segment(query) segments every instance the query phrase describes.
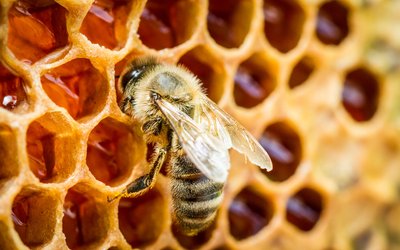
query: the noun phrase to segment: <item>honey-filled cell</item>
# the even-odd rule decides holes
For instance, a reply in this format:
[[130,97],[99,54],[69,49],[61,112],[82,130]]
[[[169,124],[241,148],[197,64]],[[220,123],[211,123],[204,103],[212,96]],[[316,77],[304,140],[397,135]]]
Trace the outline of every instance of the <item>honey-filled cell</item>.
[[295,65],[290,76],[289,81],[289,87],[292,89],[297,87],[304,83],[310,77],[314,70],[315,66],[313,59],[307,56],[305,56]]
[[126,26],[127,24],[127,20],[132,4],[132,0],[119,0],[115,1],[107,0],[95,0],[88,13],[84,19],[80,28],[80,32],[86,36],[92,43],[98,44],[110,49],[117,49],[122,47],[126,40],[128,31]]
[[365,68],[361,67],[347,72],[344,83],[342,91],[342,103],[345,109],[355,121],[359,122],[363,122],[372,119],[378,108],[379,101],[380,89],[378,78],[369,70]]
[[315,190],[307,187],[302,189],[295,194],[290,197],[287,203],[286,208],[286,217],[287,221],[299,229],[303,231],[309,231],[313,229],[319,220],[323,211],[324,204],[322,196]]
[[228,48],[235,48],[240,47],[249,31],[253,16],[254,6],[253,1],[247,0],[229,0],[225,1],[211,0],[209,2],[207,20],[207,28],[210,35],[219,45]]
[[21,0],[14,3],[8,13],[8,41],[7,45],[18,59],[30,64],[35,62],[50,53],[60,48],[65,47],[68,43],[68,37],[66,25],[66,20],[67,10],[63,7],[54,1],[37,1]]
[[108,185],[114,186],[119,184],[129,176],[133,167],[137,164],[145,149],[142,144],[142,140],[126,125],[110,118],[106,118],[97,125],[90,133],[88,141],[86,161],[90,171],[96,179]]
[[49,113],[32,122],[28,127],[26,139],[27,141],[26,146],[29,162],[29,166],[34,175],[42,182],[47,183],[64,181],[75,169],[77,161],[76,146],[79,140],[77,136],[73,131],[71,127],[62,115],[58,113]]
[[262,146],[268,153],[274,166],[272,171],[268,172],[264,170],[261,170],[270,180],[280,182],[284,181],[291,177],[296,171],[302,157],[302,146],[300,138],[297,132],[288,124],[284,122],[277,122],[268,126],[264,131],[259,141]]
[[303,31],[303,28],[306,16],[304,11],[297,1],[298,0],[264,0],[263,8],[264,20],[264,33],[269,43],[280,52],[286,53],[295,48],[299,41]]
[[224,82],[225,73],[221,65],[217,63],[210,64],[210,61],[217,61],[209,59],[214,57],[205,49],[200,47],[190,51],[181,57],[178,63],[181,64],[190,70],[194,75],[200,79],[202,83],[202,87],[205,91],[208,97],[215,102],[218,103],[222,96],[224,91]]
[[233,93],[234,99],[237,105],[246,108],[251,108],[261,103],[272,93],[276,86],[276,77],[275,73],[278,69],[276,63],[271,62],[262,55],[255,54],[247,60],[240,64],[236,72],[234,79],[234,89]]
[[24,80],[20,77],[14,74],[9,70],[0,62],[0,107],[7,110],[15,112],[19,112],[26,111],[28,104],[27,96],[25,91],[24,84]]
[[139,37],[144,45],[150,48],[158,50],[166,48],[171,48],[180,45],[189,39],[197,28],[199,21],[199,12],[200,6],[198,1],[168,0],[148,0],[140,18],[140,22],[138,32]]
[[229,226],[230,232],[233,237],[238,240],[243,240],[257,234],[261,230],[269,223],[272,218],[274,211],[273,204],[268,197],[265,197],[250,187],[246,187],[238,194],[235,197],[232,201],[229,207]]
[[333,0],[335,1],[328,1],[321,5],[318,11],[316,33],[317,37],[322,43],[330,45],[338,45],[348,36],[349,32],[349,12],[346,6],[340,1]]
[[91,63],[88,59],[75,59],[56,68],[49,70],[42,75],[41,80],[43,88],[52,101],[59,106],[65,108],[74,119],[80,119],[86,116],[93,115],[100,111],[105,103],[108,88],[108,84],[106,79]]
[[152,244],[160,235],[164,227],[166,220],[165,213],[166,205],[164,200],[160,193],[154,188],[135,198],[124,198],[119,201],[118,212],[119,228],[128,243],[134,248],[143,248]]
[[58,205],[58,201],[57,198],[51,195],[43,193],[33,192],[25,189],[21,192],[20,192],[14,200],[12,206],[12,210],[11,214],[14,227],[20,238],[25,245],[30,248],[39,248],[52,240],[55,234],[55,228],[57,221],[56,213]]
[[[66,195],[63,206],[62,231],[65,236],[67,245],[70,249],[83,248],[102,240],[106,236],[109,225],[108,219],[110,215],[107,211],[108,204],[99,203],[99,199],[91,196],[96,194],[96,191],[80,184],[79,184],[68,190]],[[105,198],[103,202],[107,202]]]

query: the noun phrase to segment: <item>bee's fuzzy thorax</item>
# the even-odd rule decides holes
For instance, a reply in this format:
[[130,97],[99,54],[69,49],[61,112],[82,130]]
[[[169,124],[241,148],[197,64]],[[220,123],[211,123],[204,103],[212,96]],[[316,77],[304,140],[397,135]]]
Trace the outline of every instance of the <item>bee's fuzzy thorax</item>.
[[[190,95],[191,99],[189,102],[191,106],[197,106],[201,101],[201,97],[203,94],[200,81],[186,69],[182,67],[178,67],[165,64],[160,64],[148,69],[143,75],[138,84],[129,86],[128,85],[123,95],[133,94],[135,102],[134,117],[140,121],[144,121],[150,116],[156,115],[159,111],[157,107],[151,99],[150,94],[152,91],[157,92],[161,90],[151,88],[155,78],[159,77],[163,74],[168,74],[178,79],[179,83],[179,88],[182,92]],[[169,93],[167,88],[167,94],[173,95],[177,93]]]

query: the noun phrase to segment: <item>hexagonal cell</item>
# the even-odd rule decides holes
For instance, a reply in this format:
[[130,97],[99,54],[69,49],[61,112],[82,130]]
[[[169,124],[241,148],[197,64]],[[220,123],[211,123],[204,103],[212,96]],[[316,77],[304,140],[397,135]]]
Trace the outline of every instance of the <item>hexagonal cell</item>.
[[247,34],[248,34],[254,11],[254,5],[253,1],[247,0],[230,0],[226,1],[210,0],[208,8],[207,25],[208,31],[211,36],[218,44],[227,48],[235,48],[240,46],[243,42]]
[[286,180],[294,174],[302,158],[302,144],[298,133],[288,124],[284,122],[277,122],[268,126],[264,131],[259,141],[262,146],[268,153],[271,158],[274,167],[272,171],[268,172],[264,170],[260,170],[271,180],[281,182]]
[[7,125],[0,124],[0,160],[1,158],[0,165],[0,188],[4,182],[18,175],[20,170],[19,161],[19,154],[17,141],[16,137],[16,133],[11,130]]
[[378,108],[380,89],[378,81],[376,76],[371,72],[368,69],[360,67],[350,71],[346,75],[346,76],[342,92],[342,104],[346,110],[355,121],[361,122],[370,120],[374,115]]
[[114,186],[119,184],[127,178],[130,174],[134,165],[136,165],[143,155],[145,148],[141,138],[134,134],[131,128],[124,124],[116,121],[110,118],[106,118],[99,123],[91,132],[89,136],[88,142],[86,162],[89,168],[89,169],[96,179],[108,185]]
[[210,239],[215,229],[215,220],[214,223],[209,226],[206,230],[200,232],[196,235],[192,236],[190,236],[183,234],[179,228],[174,224],[172,227],[172,231],[175,238],[184,249],[198,249],[207,243]]
[[349,27],[348,20],[349,12],[346,6],[345,6],[340,2],[335,0],[335,1],[326,2],[320,6],[318,13],[317,20],[316,34],[318,38],[322,43],[330,45],[338,45],[348,36],[349,32]]
[[246,187],[238,193],[232,201],[229,208],[229,220],[230,232],[233,237],[238,240],[243,240],[256,234],[266,226],[267,226],[273,216],[274,210],[274,206],[270,198],[260,193],[251,187]]
[[17,112],[26,111],[28,106],[27,97],[24,87],[23,79],[15,75],[10,71],[0,62],[0,95],[1,107],[10,111]]
[[[108,219],[110,216],[108,211],[109,209],[106,204],[99,203],[98,198],[95,198],[98,191],[81,184],[79,184],[70,189],[69,189],[64,201],[63,208],[62,230],[66,238],[67,245],[70,249],[74,249],[80,247],[84,248],[89,245],[102,240],[106,237],[110,225]],[[103,202],[106,202],[105,197]]]
[[242,63],[238,68],[234,80],[234,98],[237,105],[247,108],[251,108],[259,104],[270,95],[276,86],[276,77],[274,72],[277,72],[278,65],[269,61],[266,57],[262,55],[257,54]]
[[134,248],[143,248],[155,242],[164,228],[164,223],[166,222],[165,213],[166,205],[164,200],[160,193],[155,189],[151,189],[144,194],[136,198],[124,198],[120,200],[118,211],[119,227],[127,242]]
[[212,100],[217,103],[223,95],[224,89],[223,85],[225,74],[224,70],[221,65],[213,63],[216,61],[213,55],[210,54],[207,50],[202,47],[198,47],[190,51],[183,56],[179,61],[179,63],[184,65],[200,79],[203,84],[202,86],[205,90],[208,97]]
[[312,230],[319,220],[322,212],[323,212],[323,199],[321,195],[315,190],[307,187],[305,187],[289,198],[287,202],[286,211],[286,217],[287,221],[299,229],[303,231],[308,231]]
[[66,18],[67,10],[54,1],[48,0],[41,1],[21,0],[14,3],[8,14],[8,23],[9,27],[8,32],[8,43],[7,45],[18,59],[28,63],[33,63],[55,50],[67,45],[68,41],[68,36],[66,26]]
[[13,201],[12,210],[12,219],[14,224],[14,228],[19,235],[23,243],[30,248],[42,246],[51,241],[55,233],[55,226],[57,222],[57,218],[56,213],[58,205],[58,199],[52,195],[49,195],[35,191],[35,192],[24,188]]
[[189,39],[197,28],[200,21],[199,16],[200,3],[198,1],[166,0],[148,0],[141,16],[138,33],[143,44],[150,48],[156,49],[158,50],[166,48],[171,48],[183,43]]
[[264,18],[264,33],[270,44],[280,52],[285,53],[295,48],[299,41],[302,34],[305,20],[305,13],[301,6],[295,0],[264,0],[263,8]]
[[308,56],[304,56],[294,67],[290,76],[289,83],[289,87],[292,89],[304,83],[310,76],[314,70],[315,67],[314,62],[312,58]]
[[79,145],[79,139],[64,116],[59,113],[48,113],[31,123],[27,131],[27,142],[26,147],[28,155],[30,169],[41,182],[60,182],[65,180],[75,169],[78,160],[79,150],[82,150],[75,145]]
[[84,19],[80,28],[80,32],[86,36],[92,43],[98,44],[110,49],[119,49],[124,45],[128,31],[126,26],[127,18],[131,9],[132,1],[130,0],[120,0],[116,1],[106,0],[96,0],[92,5],[88,13]]
[[104,107],[107,95],[108,85],[106,78],[97,69],[96,70],[88,59],[75,59],[67,63],[56,68],[50,70],[44,74],[41,78],[43,88],[52,101],[59,106],[65,108],[74,119],[79,119],[87,116],[96,114],[98,112]]

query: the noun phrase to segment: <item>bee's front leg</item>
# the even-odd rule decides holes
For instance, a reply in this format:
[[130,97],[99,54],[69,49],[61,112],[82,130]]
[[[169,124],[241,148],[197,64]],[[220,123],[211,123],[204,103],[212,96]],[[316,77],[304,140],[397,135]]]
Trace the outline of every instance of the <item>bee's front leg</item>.
[[131,183],[118,195],[108,200],[110,202],[120,197],[135,197],[140,195],[144,193],[148,188],[152,188],[154,185],[156,177],[160,170],[165,160],[167,152],[165,148],[156,147],[154,156],[152,157],[151,164],[151,168],[149,173],[145,175],[138,178]]

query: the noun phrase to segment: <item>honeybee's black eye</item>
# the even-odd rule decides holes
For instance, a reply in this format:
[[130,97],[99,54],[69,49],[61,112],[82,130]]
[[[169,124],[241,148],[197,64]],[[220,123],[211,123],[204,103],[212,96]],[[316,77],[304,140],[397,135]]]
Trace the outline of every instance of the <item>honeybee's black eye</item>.
[[129,70],[122,76],[121,84],[123,91],[127,87],[128,83],[134,84],[135,85],[137,81],[141,78],[145,69],[145,66],[140,66],[142,67],[136,67]]

